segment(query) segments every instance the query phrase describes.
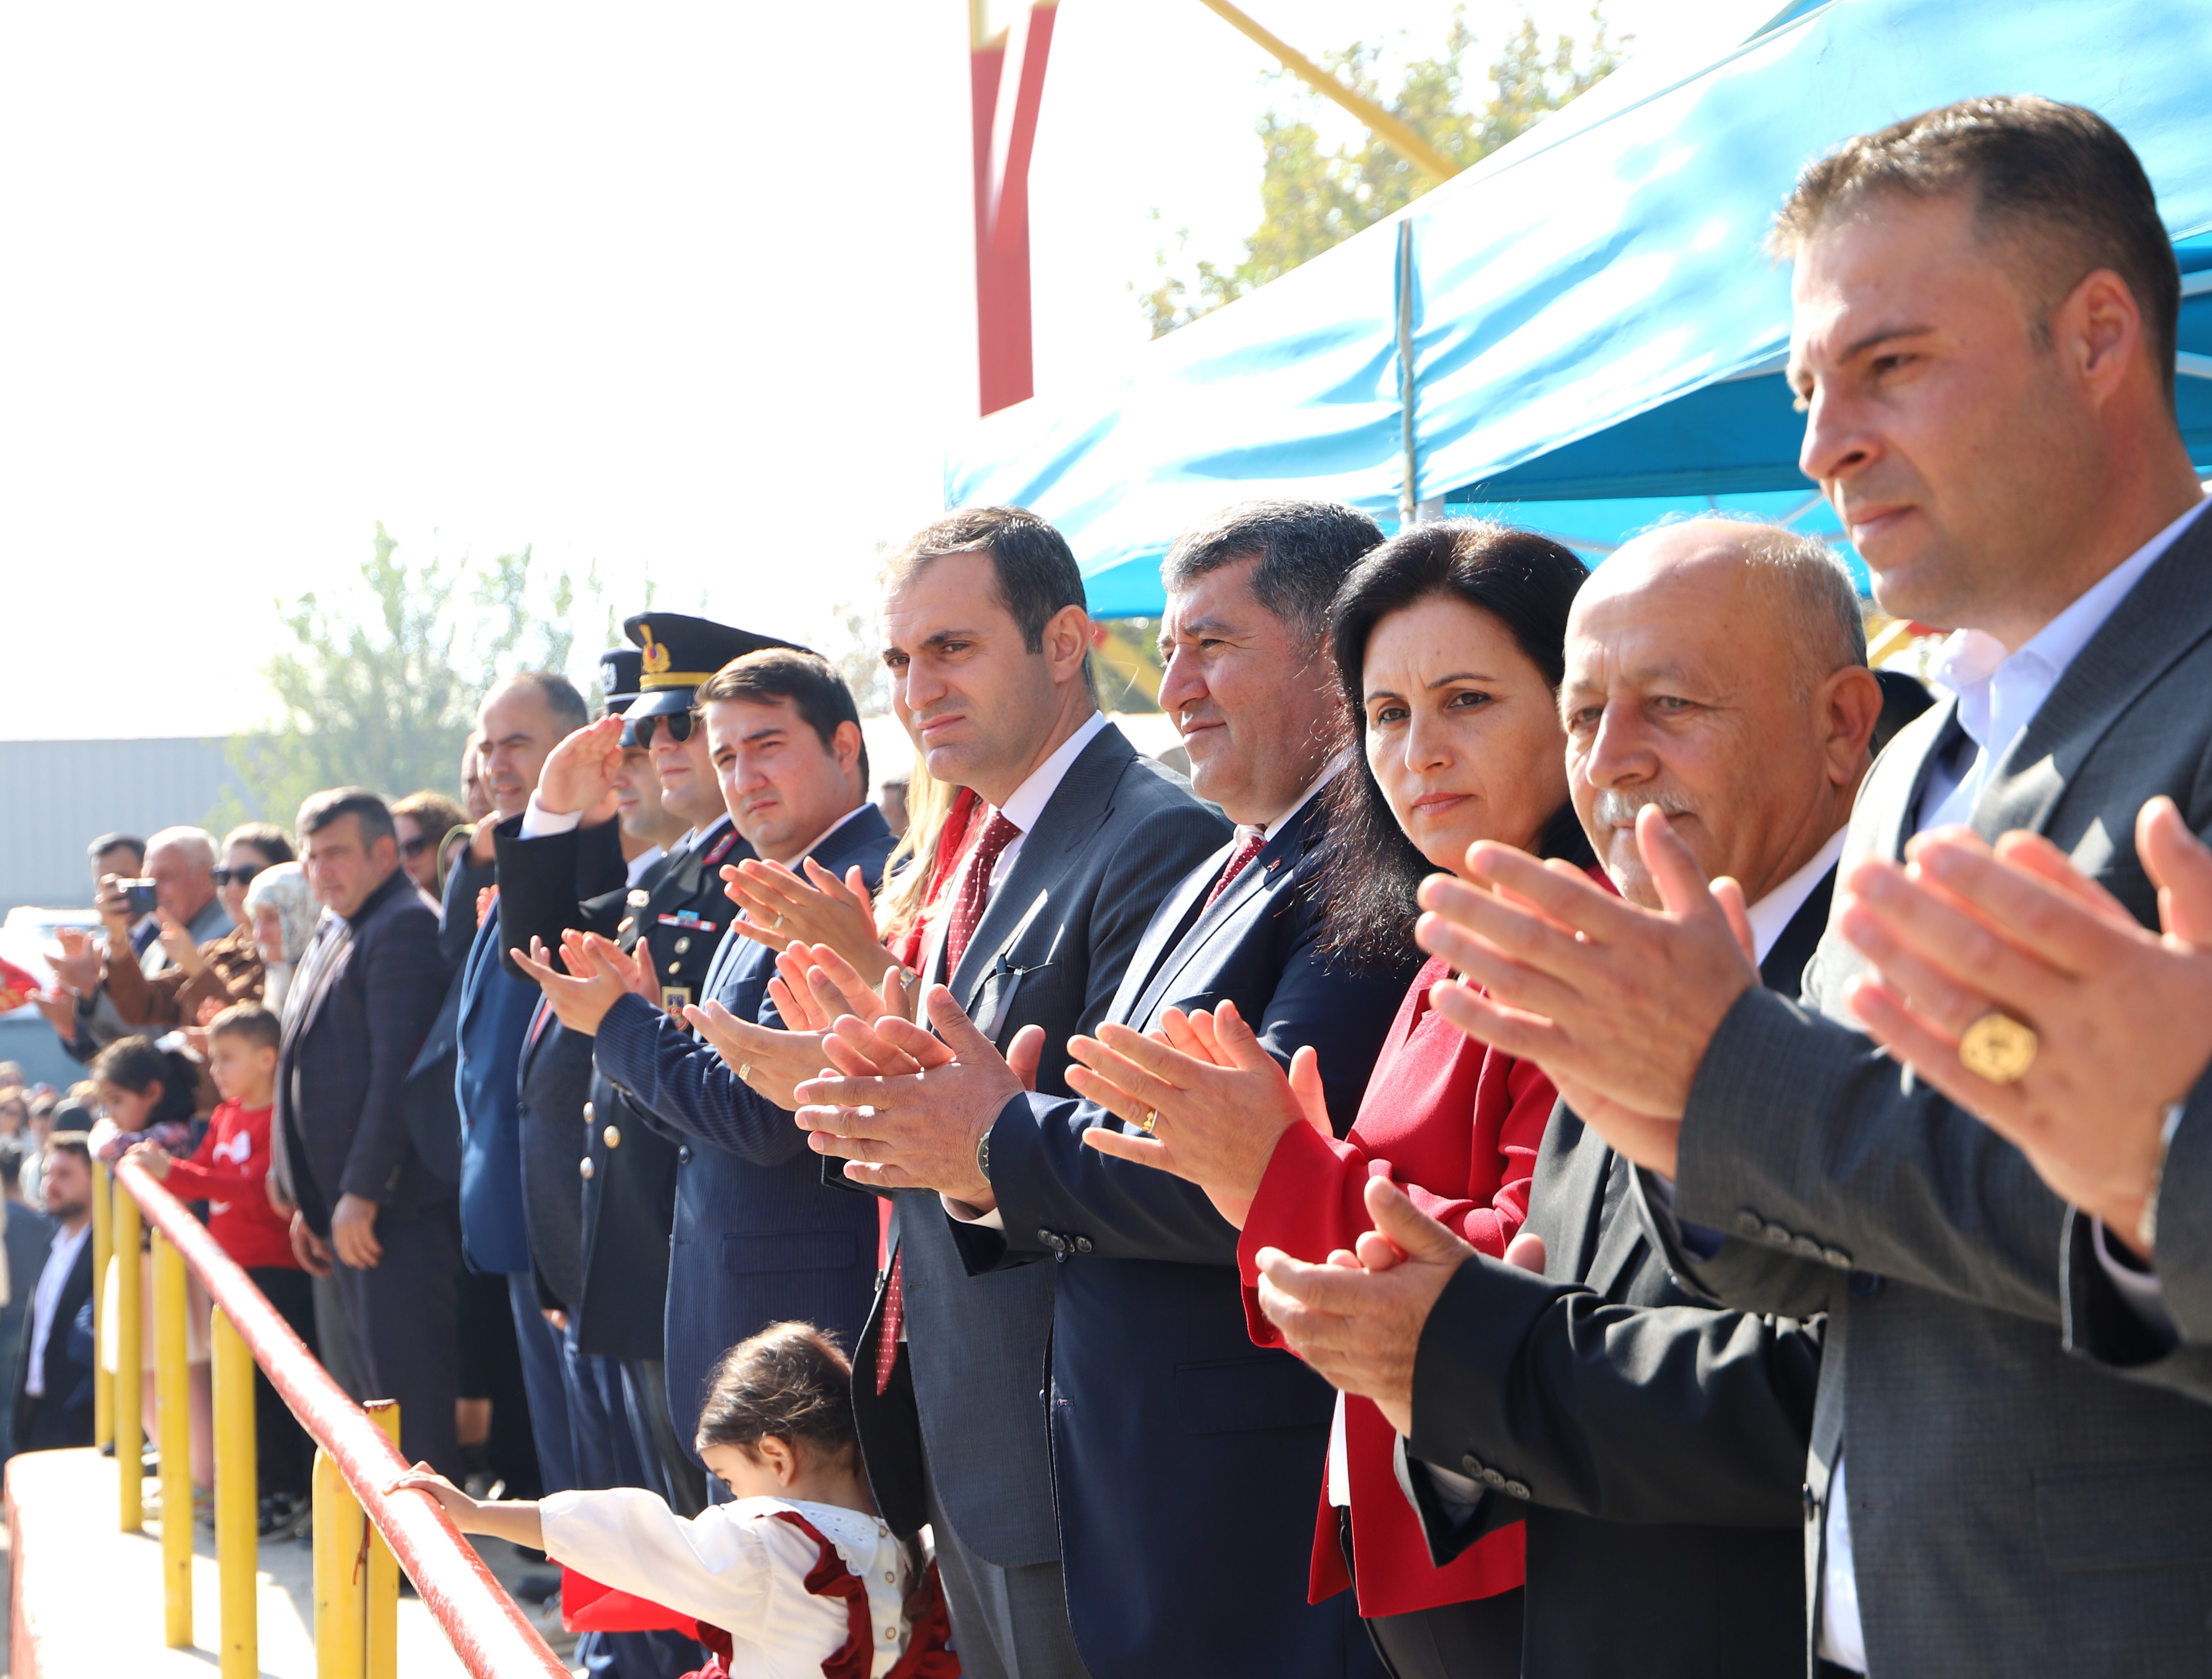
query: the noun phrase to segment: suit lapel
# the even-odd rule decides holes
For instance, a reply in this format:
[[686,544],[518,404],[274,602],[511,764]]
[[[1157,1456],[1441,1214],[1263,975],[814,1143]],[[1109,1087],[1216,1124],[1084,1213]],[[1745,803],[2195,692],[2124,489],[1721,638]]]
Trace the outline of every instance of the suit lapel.
[[2208,571],[2212,569],[2212,526],[2201,513],[2127,594],[2074,661],[1996,767],[1972,814],[1972,827],[1986,840],[2014,828],[2043,831],[2083,761],[2142,694],[2212,630],[2212,587],[2208,587]]
[[1837,873],[1832,867],[1800,906],[1760,964],[1760,977],[1765,986],[1794,1000],[1799,994],[1802,977],[1825,931],[1831,911]]
[[[1254,898],[1271,892],[1284,871],[1295,870],[1325,833],[1325,813],[1317,797],[1264,846],[1217,901],[1198,911],[1195,920],[1176,938],[1170,955],[1150,973],[1133,1013],[1115,1016],[1134,1026],[1151,1019],[1179,978]],[[1233,837],[1229,846],[1209,859],[1203,871],[1190,882],[1200,894],[1210,890],[1237,841]],[[1183,900],[1180,890],[1173,901]],[[1177,922],[1188,917],[1187,909]]]
[[1118,729],[1109,724],[1077,756],[1048,802],[1033,831],[1026,835],[1006,877],[991,898],[949,985],[966,1009],[1018,928],[1024,925],[1047,889],[1060,879],[1081,840],[1095,830],[1111,809],[1112,791],[1136,752]]
[[1124,975],[1109,1016],[1113,1020],[1132,1024],[1146,1016],[1141,1002],[1164,960],[1184,941],[1182,936],[1199,912],[1200,903],[1237,842],[1233,840],[1206,860],[1206,864],[1170,893],[1148,927]]

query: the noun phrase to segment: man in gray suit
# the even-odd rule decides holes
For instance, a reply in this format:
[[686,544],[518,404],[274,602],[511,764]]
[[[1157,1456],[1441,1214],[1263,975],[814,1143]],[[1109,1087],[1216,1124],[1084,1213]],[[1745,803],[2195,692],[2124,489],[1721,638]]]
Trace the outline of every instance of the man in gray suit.
[[[1848,987],[1864,963],[1832,930],[1807,973],[1803,1009],[1762,990],[1732,930],[1741,891],[1706,882],[1659,811],[1645,810],[1638,835],[1667,910],[1650,912],[1479,847],[1469,883],[1431,882],[1423,942],[1466,975],[1437,1005],[1474,1035],[1542,1064],[1578,1115],[1641,1166],[1674,1179],[1678,1215],[1734,1234],[1708,1261],[1677,1260],[1736,1305],[1825,1304],[1830,1313],[1806,1488],[1808,1658],[1874,1675],[2179,1672],[2202,1664],[2212,1580],[2212,1470],[2200,1407],[2068,1357],[2051,1259],[2065,1212],[2021,1154],[1893,1063],[1855,1027]],[[1971,100],[1855,140],[1807,171],[1782,218],[1782,245],[1796,259],[1791,378],[1809,410],[1803,454],[1898,616],[1966,627],[1950,653],[1950,700],[1905,729],[1873,768],[1856,807],[1842,864],[1898,855],[1916,831],[1961,820],[1985,837],[2021,827],[2043,833],[2142,921],[2154,903],[2130,837],[2141,803],[2166,792],[2197,832],[2212,827],[2212,536],[2172,408],[2179,276],[2147,177],[2124,141],[2091,112],[2028,98]]]
[[[1057,530],[1022,509],[977,509],[953,514],[918,535],[890,562],[881,612],[894,706],[935,777],[975,796],[965,848],[929,924],[921,979],[945,985],[983,1033],[1033,1073],[1036,1091],[1066,1096],[1066,1040],[1105,1018],[1123,973],[1161,900],[1229,837],[1230,827],[1172,774],[1139,755],[1097,711],[1087,665],[1091,624],[1074,558]],[[930,1522],[964,1673],[1022,1679],[1083,1675],[1064,1597],[1047,1416],[1040,1396],[1053,1312],[1054,1266],[1030,1265],[970,1279],[935,1192],[909,1189],[896,1195],[885,1276],[855,1355],[855,1408],[867,1473],[884,1516],[902,1532]]]

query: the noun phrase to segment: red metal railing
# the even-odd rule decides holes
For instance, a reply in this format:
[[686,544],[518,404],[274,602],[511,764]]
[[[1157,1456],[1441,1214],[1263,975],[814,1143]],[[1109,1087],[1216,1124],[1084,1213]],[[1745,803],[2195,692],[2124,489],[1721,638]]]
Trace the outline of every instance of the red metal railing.
[[115,1169],[115,1178],[172,1244],[248,1346],[256,1361],[316,1443],[337,1463],[366,1514],[385,1539],[473,1679],[568,1678],[568,1671],[440,1507],[421,1494],[387,1494],[386,1488],[410,1466],[377,1423],[342,1391],[244,1271],[182,1203],[127,1157]]

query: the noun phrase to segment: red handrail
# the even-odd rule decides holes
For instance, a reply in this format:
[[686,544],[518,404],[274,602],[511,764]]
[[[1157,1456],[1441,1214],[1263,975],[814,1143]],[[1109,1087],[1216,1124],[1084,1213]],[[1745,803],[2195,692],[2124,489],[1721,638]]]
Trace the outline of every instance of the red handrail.
[[343,1391],[246,1273],[180,1202],[127,1156],[117,1164],[114,1175],[175,1247],[250,1348],[256,1361],[311,1436],[335,1460],[370,1519],[383,1536],[473,1679],[509,1679],[526,1674],[568,1679],[568,1671],[436,1503],[421,1493],[392,1496],[385,1490],[410,1466],[375,1422]]

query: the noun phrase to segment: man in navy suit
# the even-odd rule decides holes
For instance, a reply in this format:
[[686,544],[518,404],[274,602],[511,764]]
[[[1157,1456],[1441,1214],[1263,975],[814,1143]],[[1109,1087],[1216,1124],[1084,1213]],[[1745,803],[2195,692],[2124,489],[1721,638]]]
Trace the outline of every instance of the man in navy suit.
[[[531,983],[501,959],[496,913],[477,917],[476,894],[488,877],[481,868],[456,868],[447,882],[447,924],[476,926],[462,972],[457,1021],[456,1088],[461,1119],[460,1218],[464,1251],[471,1269],[506,1277],[543,1487],[549,1493],[576,1485],[559,1345],[538,1303],[526,1215],[519,1069],[538,992]],[[477,728],[481,764],[500,819],[494,830],[519,826],[549,756],[561,740],[589,721],[583,697],[563,676],[525,671],[494,688],[480,706]],[[579,869],[578,894],[584,898],[623,884],[619,848],[611,827],[600,832],[595,870]],[[479,844],[487,847],[494,838],[479,828]]]
[[[1329,1679],[1380,1672],[1349,1594],[1310,1606],[1305,1593],[1314,1513],[1334,1403],[1326,1385],[1289,1355],[1251,1344],[1236,1270],[1237,1232],[1194,1187],[1083,1146],[1084,1132],[1113,1118],[1090,1101],[1020,1090],[1006,1062],[939,996],[932,1009],[960,1058],[918,1078],[817,1081],[801,1094],[842,1111],[808,1110],[803,1120],[841,1131],[821,1146],[879,1166],[848,1166],[854,1178],[942,1191],[963,1259],[975,1277],[1050,1258],[1054,1278],[1049,1350],[1052,1463],[1069,1615],[1083,1663],[1097,1679],[1244,1672]],[[1184,734],[1196,788],[1237,822],[1237,833],[1168,891],[1121,973],[1106,1019],[1148,1029],[1170,1006],[1188,1011],[1233,1000],[1283,1062],[1303,1043],[1317,1047],[1332,1110],[1348,1122],[1414,965],[1353,973],[1324,958],[1310,882],[1320,861],[1333,700],[1322,646],[1328,605],[1338,583],[1381,534],[1364,514],[1328,504],[1268,501],[1237,507],[1180,540],[1167,561],[1162,702]]]
[[91,1212],[94,1181],[84,1132],[56,1132],[48,1140],[41,1187],[52,1232],[40,1268],[15,1270],[13,1285],[30,1303],[15,1363],[9,1445],[15,1452],[86,1446],[93,1443],[94,1373],[89,1348],[79,1348],[74,1331],[80,1312],[89,1305],[93,1287]]
[[[525,957],[565,1026],[592,1035],[599,1070],[679,1142],[677,1198],[666,1295],[665,1350],[668,1401],[677,1438],[690,1446],[711,1367],[727,1348],[775,1321],[805,1318],[854,1344],[874,1286],[877,1223],[873,1201],[825,1185],[786,1108],[789,1092],[764,1070],[732,1069],[659,1006],[665,974],[647,962],[626,963],[600,946],[588,962],[574,944],[568,960],[586,968],[577,978]],[[740,832],[763,859],[796,869],[809,858],[840,878],[856,865],[873,891],[894,840],[868,795],[867,764],[851,692],[826,660],[805,651],[777,647],[737,659],[701,684],[696,695],[721,793]],[[732,931],[725,934],[704,979],[703,996],[738,1021],[781,1027],[767,986],[775,967],[774,947]]]

